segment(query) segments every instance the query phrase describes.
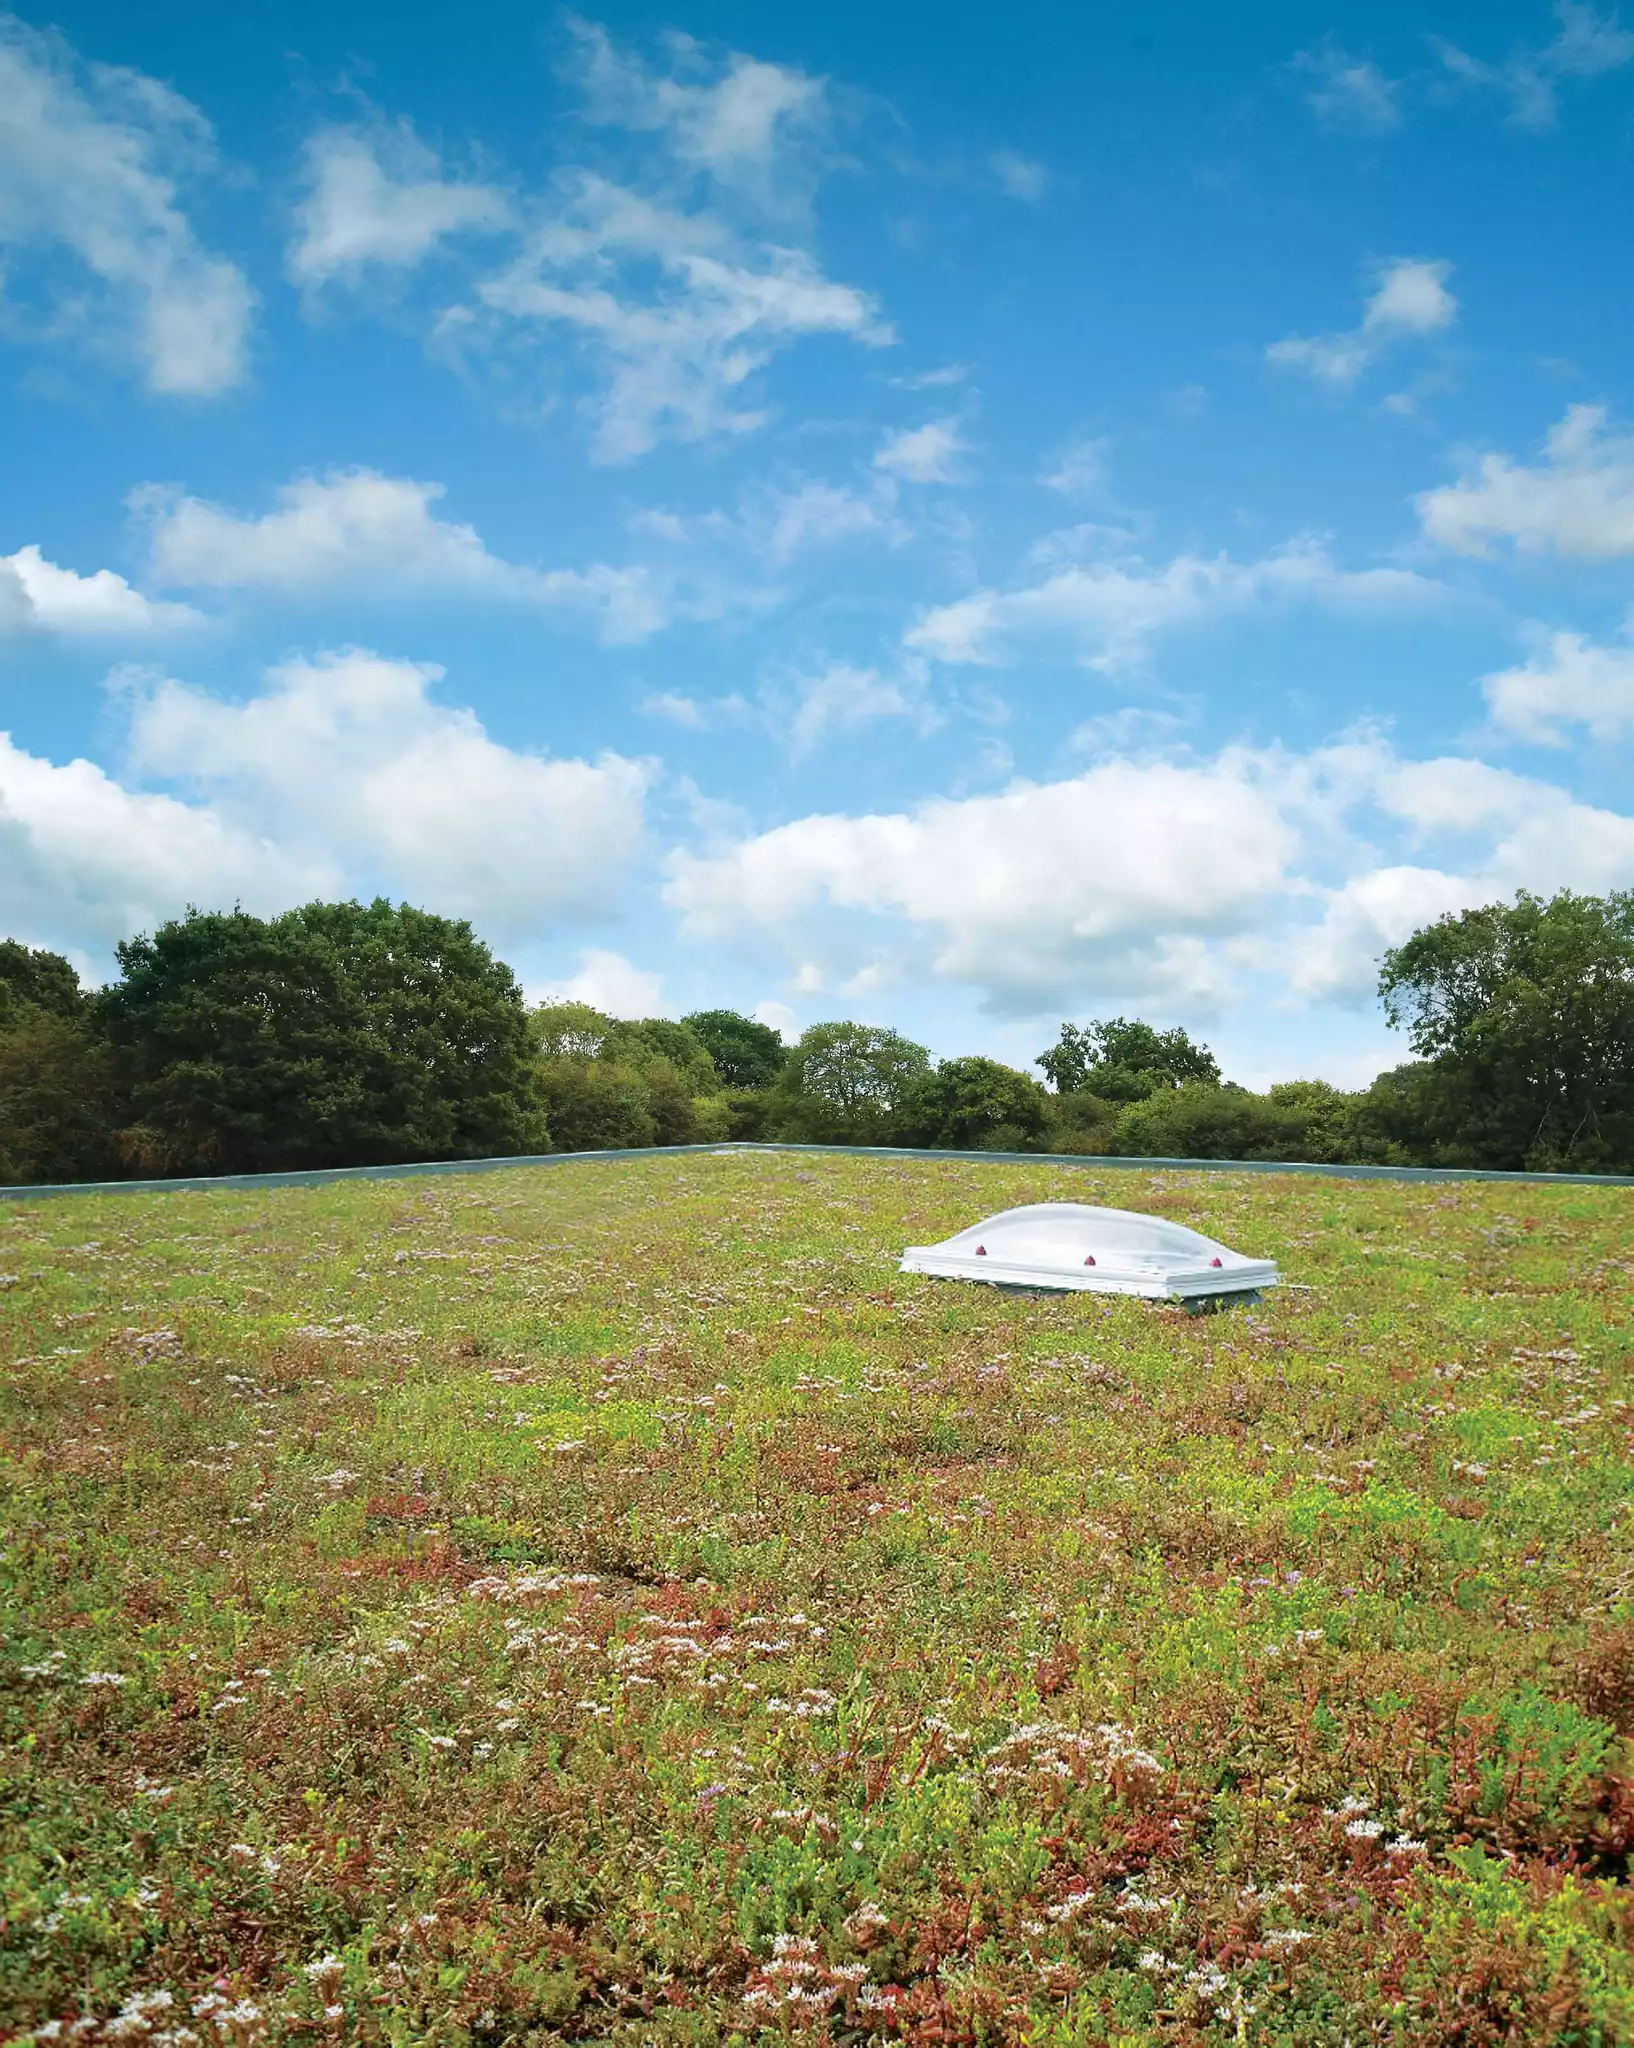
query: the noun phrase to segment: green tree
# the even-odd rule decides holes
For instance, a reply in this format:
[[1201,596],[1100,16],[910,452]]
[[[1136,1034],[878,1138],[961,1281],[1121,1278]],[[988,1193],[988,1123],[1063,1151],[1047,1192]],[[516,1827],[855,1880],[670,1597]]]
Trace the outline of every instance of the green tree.
[[495,960],[466,924],[377,898],[373,903],[312,903],[273,919],[194,911],[118,948],[122,977],[97,1000],[135,1115],[126,1141],[145,1170],[256,1171],[538,1151],[547,1143],[521,996],[510,968]]
[[719,1091],[721,1082],[707,1047],[691,1025],[673,1020],[653,1018],[616,1023],[610,1033],[605,1051],[642,1069],[665,1063],[691,1095],[709,1095]]
[[1050,1101],[1043,1088],[1029,1076],[984,1056],[971,1056],[945,1060],[914,1084],[903,1107],[902,1129],[909,1142],[930,1147],[1018,1150],[1036,1149],[1049,1124]]
[[1115,1151],[1126,1156],[1244,1159],[1298,1158],[1297,1118],[1280,1117],[1266,1098],[1240,1088],[1189,1081],[1175,1088],[1161,1088],[1122,1109],[1116,1128]]
[[658,1141],[650,1091],[642,1075],[616,1062],[564,1057],[540,1060],[538,1071],[539,1087],[545,1106],[554,1147],[569,1152],[647,1147]]
[[718,1130],[724,1136],[730,1120],[724,1105],[718,1106],[721,1087],[709,1054],[698,1035],[684,1024],[665,1019],[616,1020],[578,1002],[541,1006],[530,1018],[530,1032],[539,1051],[537,1071],[555,1145],[564,1151],[593,1150],[691,1143]]
[[596,1059],[602,1056],[618,1026],[614,1019],[581,1002],[563,1002],[539,1006],[529,1014],[530,1035],[541,1054],[548,1058]]
[[1081,1026],[1063,1023],[1057,1044],[1038,1056],[1037,1063],[1061,1095],[1084,1089],[1105,1101],[1132,1102],[1146,1099],[1158,1090],[1193,1082],[1218,1085],[1221,1077],[1217,1061],[1207,1048],[1193,1042],[1181,1027],[1162,1032],[1147,1024],[1118,1017]]
[[1324,1163],[1405,1163],[1407,1154],[1386,1135],[1372,1115],[1369,1095],[1348,1094],[1318,1080],[1275,1084],[1263,1095],[1229,1084],[1186,1082],[1125,1106],[1118,1115],[1113,1150],[1126,1156],[1301,1161]]
[[788,1050],[777,1030],[732,1010],[718,1009],[692,1013],[683,1020],[706,1046],[722,1083],[731,1090],[750,1090],[771,1087],[783,1069]]
[[64,956],[42,949],[33,949],[8,938],[0,942],[0,1031],[30,1012],[39,1011],[65,1019],[83,1016],[88,1000],[73,966]]
[[895,1140],[914,1085],[929,1071],[930,1057],[927,1050],[887,1028],[833,1021],[808,1028],[792,1051],[775,1089],[772,1128],[778,1136],[806,1142],[849,1144],[891,1143]]
[[1504,1168],[1634,1170],[1634,890],[1598,898],[1563,892],[1546,902],[1523,891],[1514,902],[1443,916],[1384,957],[1379,985],[1390,1024],[1408,1029],[1414,1050],[1430,1069],[1416,1084],[1434,1157],[1449,1161]]
[[0,1182],[53,1182],[118,1178],[125,1166],[114,1135],[122,1117],[110,1054],[85,1017],[65,1016],[45,1006],[32,1006],[20,1014],[13,1012],[0,1032]]

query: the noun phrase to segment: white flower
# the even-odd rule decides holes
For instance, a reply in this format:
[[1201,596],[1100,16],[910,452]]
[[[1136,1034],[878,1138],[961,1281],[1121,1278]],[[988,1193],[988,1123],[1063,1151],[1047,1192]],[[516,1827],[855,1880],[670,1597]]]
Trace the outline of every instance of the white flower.
[[1345,1833],[1349,1838],[1360,1840],[1375,1840],[1384,1832],[1383,1823],[1375,1819],[1359,1818],[1346,1823]]

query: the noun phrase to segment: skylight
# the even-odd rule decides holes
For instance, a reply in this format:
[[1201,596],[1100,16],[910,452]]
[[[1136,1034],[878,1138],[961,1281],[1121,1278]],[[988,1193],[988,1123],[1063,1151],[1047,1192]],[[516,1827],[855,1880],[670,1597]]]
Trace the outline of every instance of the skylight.
[[1141,1213],[1070,1203],[1046,1203],[1016,1208],[988,1218],[936,1245],[906,1248],[899,1270],[1000,1285],[1066,1291],[1099,1291],[1147,1298],[1197,1301],[1256,1293],[1280,1280],[1274,1261],[1250,1259],[1184,1225]]

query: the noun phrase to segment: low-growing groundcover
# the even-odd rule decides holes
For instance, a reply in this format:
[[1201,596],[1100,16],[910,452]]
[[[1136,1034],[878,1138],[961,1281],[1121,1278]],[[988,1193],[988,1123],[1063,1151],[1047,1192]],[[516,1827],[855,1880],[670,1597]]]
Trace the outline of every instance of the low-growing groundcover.
[[[713,1155],[260,1193],[72,1198],[0,1209],[5,1474],[2,2034],[97,2043],[906,2041],[918,2043],[1605,2043],[1634,2040],[1628,1847],[1634,1839],[1634,1595],[1627,1538],[1633,1196],[1615,1188],[1383,1184],[946,1162]],[[1154,1209],[1281,1261],[1290,1286],[1261,1305],[1209,1318],[1092,1296],[1036,1300],[895,1273],[897,1253],[1010,1203],[1053,1196]]]

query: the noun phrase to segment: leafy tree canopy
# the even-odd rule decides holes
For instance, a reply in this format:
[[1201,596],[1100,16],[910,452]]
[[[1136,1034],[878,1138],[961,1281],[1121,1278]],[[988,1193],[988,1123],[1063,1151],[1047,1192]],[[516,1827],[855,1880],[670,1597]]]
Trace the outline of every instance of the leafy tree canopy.
[[1025,1150],[1041,1138],[1049,1123],[1049,1097],[1033,1078],[989,1058],[973,1056],[945,1060],[914,1084],[904,1108],[904,1128],[911,1141],[933,1147]]
[[466,924],[377,898],[373,903],[312,903],[273,919],[194,911],[118,948],[122,978],[98,998],[98,1008],[123,1073],[137,1121],[132,1140],[149,1169],[255,1171],[310,1165],[376,1163],[536,1151],[545,1145],[521,996],[510,969],[495,960]]
[[649,1146],[658,1141],[649,1090],[635,1072],[607,1061],[560,1057],[543,1061],[540,1079],[553,1145],[563,1151],[607,1150]]
[[1634,890],[1596,898],[1562,892],[1546,902],[1524,891],[1512,902],[1445,916],[1385,955],[1379,987],[1390,1023],[1408,1030],[1414,1050],[1430,1068],[1417,1087],[1439,1155],[1454,1161],[1505,1167],[1623,1169],[1634,1167]]
[[893,1138],[914,1086],[930,1069],[928,1051],[888,1028],[833,1021],[809,1027],[791,1052],[777,1088],[776,1128],[780,1134],[812,1142],[885,1143]]
[[682,1021],[691,1028],[709,1052],[720,1081],[730,1089],[753,1089],[769,1087],[782,1071],[788,1053],[780,1034],[773,1028],[731,1010],[719,1009],[691,1013]]
[[109,1179],[121,1176],[124,1166],[114,1135],[121,1120],[109,1052],[84,1018],[61,1015],[40,1005],[14,1012],[0,1031],[0,1182],[41,1182]]
[[1197,1045],[1181,1027],[1162,1032],[1143,1022],[1119,1017],[1082,1026],[1064,1023],[1057,1044],[1038,1056],[1037,1062],[1059,1094],[1085,1089],[1106,1101],[1142,1101],[1161,1089],[1196,1082],[1218,1085],[1221,1078],[1218,1062],[1205,1046]]
[[30,948],[13,939],[0,940],[0,1030],[36,1011],[63,1018],[75,1018],[86,1012],[88,1000],[73,966],[65,957],[47,950]]
[[690,1025],[672,1020],[652,1018],[616,1023],[607,1040],[606,1055],[623,1059],[645,1072],[658,1062],[667,1063],[687,1092],[696,1096],[717,1093],[721,1083],[707,1047]]
[[602,1057],[610,1038],[617,1028],[616,1020],[585,1003],[563,1002],[539,1006],[529,1014],[529,1030],[540,1052],[546,1057],[588,1060]]

